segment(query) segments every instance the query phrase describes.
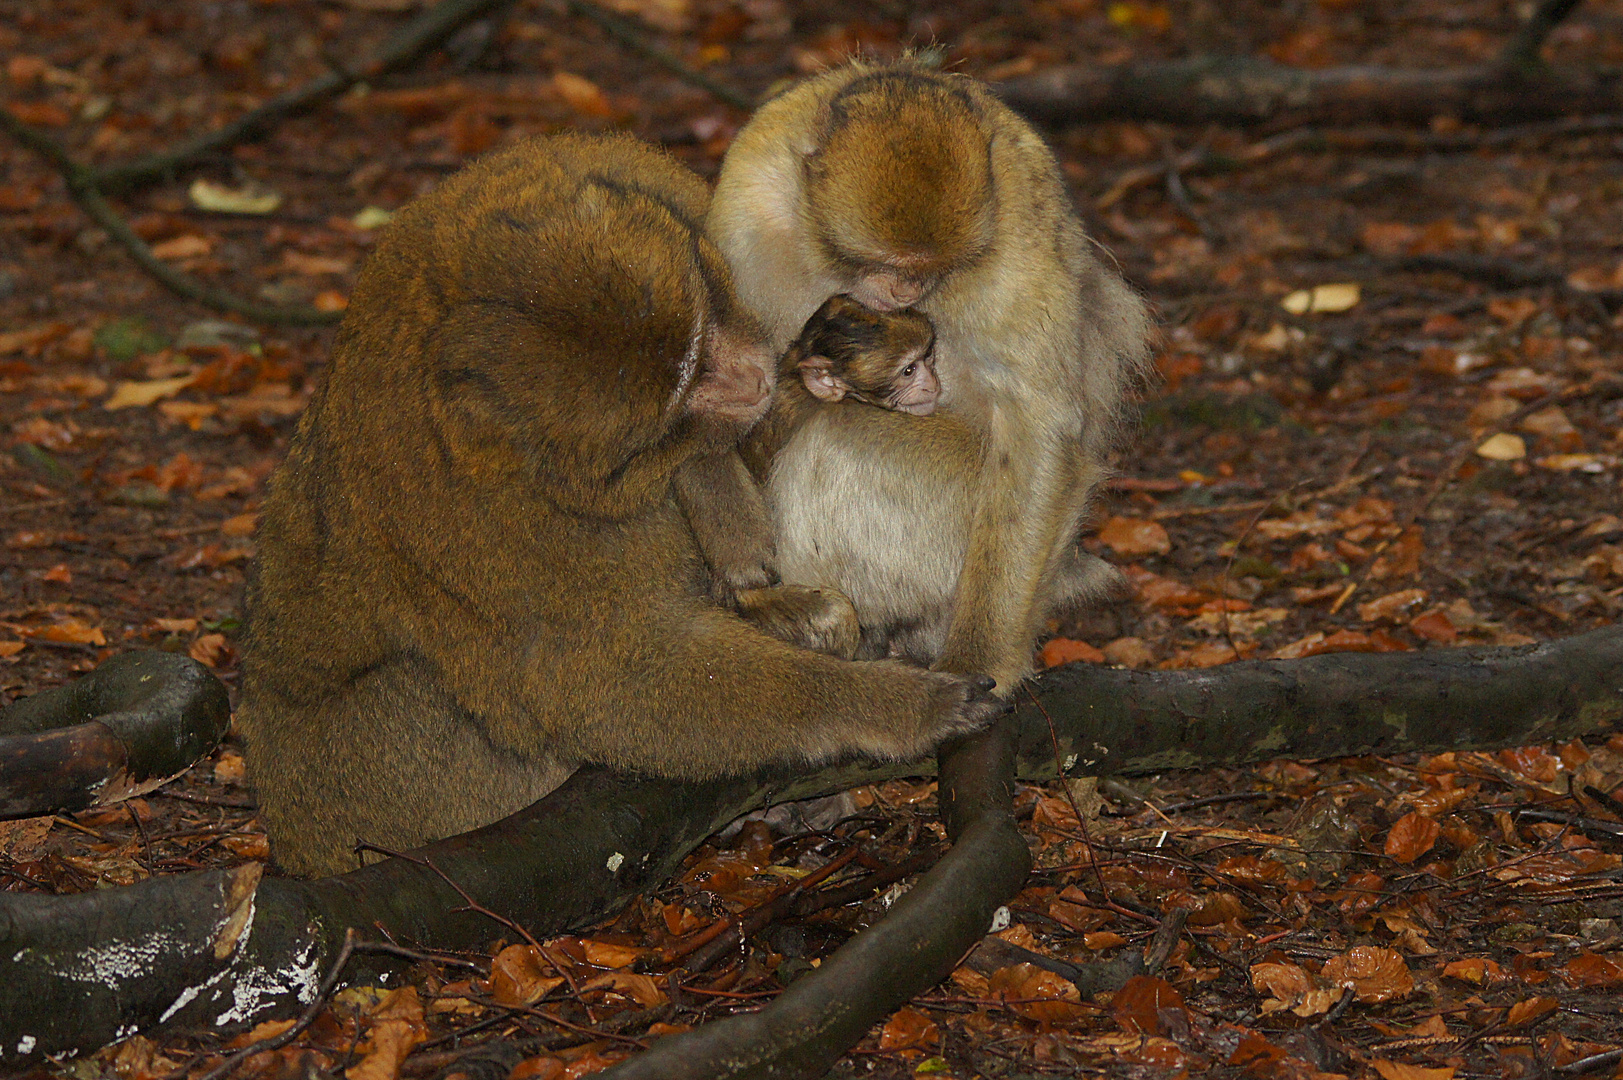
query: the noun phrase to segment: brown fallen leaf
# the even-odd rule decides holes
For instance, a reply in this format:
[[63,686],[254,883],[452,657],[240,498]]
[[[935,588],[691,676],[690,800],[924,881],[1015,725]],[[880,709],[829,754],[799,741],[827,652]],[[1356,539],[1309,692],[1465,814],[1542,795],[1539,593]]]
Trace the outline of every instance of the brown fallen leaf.
[[1401,954],[1392,949],[1379,946],[1356,946],[1344,953],[1327,960],[1320,974],[1320,980],[1331,986],[1352,986],[1358,1001],[1365,1003],[1377,1003],[1401,999],[1414,991],[1414,981]]
[[926,1044],[935,1044],[939,1039],[939,1028],[926,1014],[909,1007],[902,1007],[881,1028],[879,1050],[884,1051],[904,1050]]
[[195,374],[170,378],[141,381],[122,381],[115,385],[112,395],[104,401],[102,407],[109,411],[132,407],[150,406],[162,399],[174,396],[192,384]]
[[1170,538],[1164,526],[1152,520],[1119,516],[1113,516],[1103,523],[1098,529],[1098,539],[1120,555],[1134,558],[1152,554],[1167,554],[1171,549]]
[[1417,812],[1410,812],[1394,823],[1388,833],[1384,849],[1385,854],[1402,864],[1407,865],[1433,848],[1441,833],[1441,827],[1435,820]]
[[1045,669],[1073,662],[1104,663],[1107,657],[1101,650],[1085,642],[1064,638],[1054,638],[1044,645],[1039,655],[1040,662]]

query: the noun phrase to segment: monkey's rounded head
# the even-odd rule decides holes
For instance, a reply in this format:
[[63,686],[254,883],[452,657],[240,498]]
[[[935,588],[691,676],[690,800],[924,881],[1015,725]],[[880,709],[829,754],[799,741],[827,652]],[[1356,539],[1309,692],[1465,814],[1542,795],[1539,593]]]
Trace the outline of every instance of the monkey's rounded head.
[[855,80],[830,103],[825,137],[805,162],[811,224],[830,255],[856,272],[882,266],[920,282],[934,281],[980,256],[993,240],[995,191],[990,157],[991,141],[977,104],[959,80],[905,67],[886,69]]

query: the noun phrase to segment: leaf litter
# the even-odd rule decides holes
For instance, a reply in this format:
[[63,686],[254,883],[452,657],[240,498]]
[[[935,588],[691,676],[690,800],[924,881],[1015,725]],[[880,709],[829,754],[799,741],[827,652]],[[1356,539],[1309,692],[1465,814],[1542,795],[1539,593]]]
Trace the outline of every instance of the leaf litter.
[[[1607,133],[1543,138],[1427,157],[1423,174],[1376,139],[1269,157],[1187,182],[1188,206],[1127,178],[1199,139],[1241,163],[1255,135],[1109,122],[1051,131],[1066,177],[1126,274],[1159,304],[1163,336],[1139,431],[1084,544],[1124,568],[1134,596],[1054,623],[1041,662],[1184,668],[1262,657],[1532,642],[1615,622],[1623,589],[1616,308],[1622,235]],[[1613,1001],[1623,982],[1618,830],[1623,738],[1506,751],[1265,765],[1101,782],[1090,801],[1023,784],[1016,803],[1039,866],[997,938],[1027,958],[979,970],[970,964],[877,1027],[841,1068],[873,1076],[1058,1074],[1431,1078],[1538,1074],[1623,1046]],[[123,648],[159,647],[196,656],[234,687],[242,577],[265,484],[327,353],[327,332],[246,327],[177,301],[112,254],[37,160],[8,141],[0,158],[0,482],[4,487],[0,701],[63,682]],[[344,990],[293,1045],[249,1060],[237,1075],[269,1077],[314,1067],[372,1080],[429,1074],[494,1034],[521,1040],[515,1078],[587,1076],[653,1039],[761,1002],[883,913],[889,883],[861,899],[776,917],[695,972],[682,965],[786,889],[830,869],[807,897],[855,887],[938,843],[933,784],[898,782],[855,793],[861,817],[817,834],[753,825],[695,851],[673,882],[605,925],[534,945],[496,942],[476,974],[425,961],[401,988]],[[451,76],[437,58],[424,85],[378,87],[228,153],[220,168],[129,196],[121,208],[161,257],[248,295],[339,310],[378,227],[416,193],[470,156],[525,132],[622,125],[663,143],[708,176],[742,118],[537,0],[521,0],[484,59]],[[142,22],[89,3],[45,10],[0,3],[8,109],[101,161],[152,151],[237,115],[247,99],[322,73],[323,48],[392,29],[400,1],[257,5],[230,42],[191,4]],[[963,2],[904,17],[844,4],[626,2],[683,55],[755,90],[861,47],[889,56],[906,40],[939,39],[959,71],[1007,78],[1071,61],[1174,55],[1209,44],[1184,6],[1068,0],[997,14]],[[65,893],[268,857],[235,739],[173,786],[116,807],[0,825],[0,888]],[[1380,26],[1329,0],[1297,10],[1246,2],[1216,15],[1283,63],[1376,61],[1430,67],[1487,56],[1505,21],[1491,5],[1381,4]],[[274,1029],[216,1040],[169,1034],[128,1038],[82,1067],[134,1080],[205,1068]],[[1159,971],[1085,994],[1066,972],[1140,951],[1170,911],[1188,912],[1188,927]],[[1566,286],[1504,287],[1391,262],[1426,254],[1523,261],[1552,266]],[[1599,24],[1580,11],[1551,48],[1566,62],[1616,62]]]

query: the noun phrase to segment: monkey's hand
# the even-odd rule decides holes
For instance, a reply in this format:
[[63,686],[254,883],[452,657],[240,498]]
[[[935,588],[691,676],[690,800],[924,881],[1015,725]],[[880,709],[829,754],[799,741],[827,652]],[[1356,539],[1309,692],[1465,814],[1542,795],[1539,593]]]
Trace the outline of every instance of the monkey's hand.
[[736,602],[740,615],[773,636],[796,645],[848,660],[854,658],[861,639],[861,631],[854,605],[843,593],[831,588],[791,585],[779,585],[768,588],[750,588],[738,592]]
[[947,741],[975,733],[989,726],[997,719],[1013,711],[1014,703],[992,696],[996,682],[986,674],[961,675],[944,672],[919,672],[933,681],[932,706],[910,732],[893,727],[891,732],[897,746],[880,756],[910,759],[925,755]]

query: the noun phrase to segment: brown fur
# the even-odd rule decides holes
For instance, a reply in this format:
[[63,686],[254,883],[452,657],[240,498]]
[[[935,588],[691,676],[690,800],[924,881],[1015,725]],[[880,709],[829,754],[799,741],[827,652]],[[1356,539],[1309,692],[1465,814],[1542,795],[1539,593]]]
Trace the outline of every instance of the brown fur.
[[899,634],[901,651],[951,671],[985,670],[1009,693],[1030,670],[1034,639],[1054,604],[1108,588],[1115,572],[1072,546],[1090,497],[1102,479],[1126,388],[1145,364],[1145,306],[1099,258],[1073,210],[1053,156],[1036,133],[979,83],[905,62],[889,65],[850,64],[807,80],[765,104],[736,138],[724,163],[706,227],[734,270],[741,298],[782,349],[826,296],[848,292],[877,307],[913,307],[934,323],[942,409],[928,418],[902,417],[876,410],[821,410],[773,458],[768,481],[778,568],[784,582],[842,590],[854,602],[864,628]]
[[851,753],[909,757],[985,722],[992,711],[977,680],[937,676],[892,664],[853,664],[789,647],[701,598],[704,565],[672,490],[677,470],[734,444],[748,418],[749,368],[727,358],[754,330],[737,306],[728,269],[702,233],[705,185],[673,160],[630,139],[569,137],[524,142],[458,174],[396,217],[361,274],[324,383],[305,414],[267,498],[249,595],[242,712],[250,768],[278,862],[300,875],[345,870],[356,839],[403,849],[494,820],[538,798],[584,761],[693,780],[781,761],[820,762]]

